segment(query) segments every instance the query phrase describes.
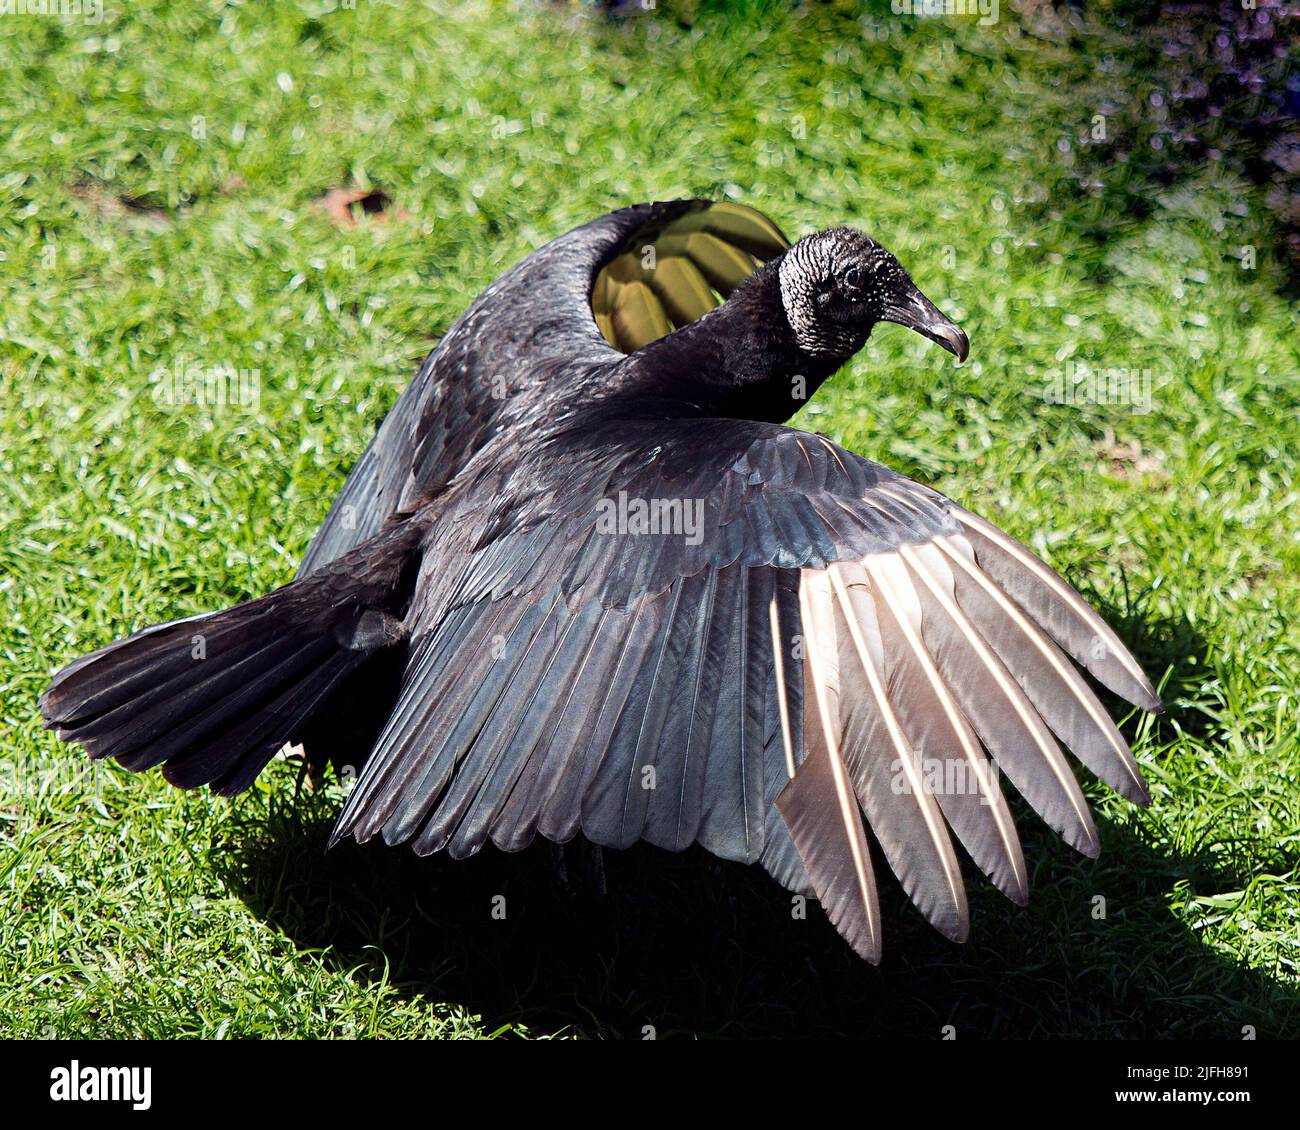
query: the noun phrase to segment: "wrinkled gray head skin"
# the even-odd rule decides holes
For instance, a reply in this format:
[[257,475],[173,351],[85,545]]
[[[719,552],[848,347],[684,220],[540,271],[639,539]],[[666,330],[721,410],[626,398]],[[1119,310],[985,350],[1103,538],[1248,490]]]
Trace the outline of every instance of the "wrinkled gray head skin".
[[845,359],[860,350],[878,321],[892,321],[906,326],[941,344],[961,361],[968,355],[967,336],[925,297],[892,254],[859,230],[844,227],[825,230],[800,240],[785,253],[779,264],[780,289],[786,315],[800,349],[815,357]]

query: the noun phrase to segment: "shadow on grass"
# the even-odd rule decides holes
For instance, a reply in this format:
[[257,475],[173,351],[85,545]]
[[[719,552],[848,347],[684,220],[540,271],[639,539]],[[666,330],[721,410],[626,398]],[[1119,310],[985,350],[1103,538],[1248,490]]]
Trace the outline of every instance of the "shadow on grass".
[[[547,844],[510,856],[489,847],[469,861],[415,858],[408,850],[350,843],[325,853],[335,810],[324,797],[277,794],[238,806],[231,830],[234,847],[217,852],[226,881],[250,908],[303,948],[322,951],[327,964],[378,985],[385,974],[398,991],[478,1013],[487,1031],[520,1024],[534,1032],[641,1038],[647,1024],[661,1037],[890,1037],[938,1039],[951,1024],[959,1037],[1239,1038],[1248,1024],[1263,1038],[1297,1035],[1300,993],[1213,952],[1176,918],[1165,901],[1181,882],[1202,896],[1240,888],[1244,883],[1207,852],[1172,855],[1142,840],[1135,825],[1102,821],[1103,855],[1096,862],[1077,858],[1021,804],[1015,808],[1031,870],[1031,904],[1014,908],[968,867],[974,935],[965,947],[949,943],[923,923],[881,862],[886,958],[878,970],[860,962],[812,903],[803,921],[791,915],[791,898],[758,869],[717,861],[698,848],[678,856],[644,845],[624,853],[606,852],[607,896],[576,890],[558,881]],[[1150,656],[1182,644],[1199,649],[1180,629],[1129,642]],[[504,896],[505,920],[492,916],[495,896]],[[1106,919],[1093,918],[1094,898],[1106,901]],[[1113,617],[1121,633],[1135,624]]]

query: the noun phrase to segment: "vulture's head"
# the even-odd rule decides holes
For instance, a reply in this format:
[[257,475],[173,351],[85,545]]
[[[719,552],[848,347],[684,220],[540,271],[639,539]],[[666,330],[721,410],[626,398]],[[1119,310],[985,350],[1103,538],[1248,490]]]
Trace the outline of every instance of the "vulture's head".
[[893,255],[872,239],[853,228],[839,227],[813,234],[792,245],[778,263],[783,307],[800,349],[815,357],[844,360],[861,349],[877,322],[888,321],[904,325],[942,345],[963,362],[968,355],[968,336],[923,295]]

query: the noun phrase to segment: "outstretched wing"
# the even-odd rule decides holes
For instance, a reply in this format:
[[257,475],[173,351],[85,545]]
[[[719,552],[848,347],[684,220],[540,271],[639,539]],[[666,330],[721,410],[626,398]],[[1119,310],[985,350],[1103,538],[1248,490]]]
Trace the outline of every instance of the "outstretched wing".
[[606,341],[627,354],[703,316],[722,302],[768,260],[785,251],[790,242],[771,220],[752,208],[734,203],[697,201],[679,216],[644,228],[597,273],[591,289],[591,306],[597,324]]
[[623,421],[577,443],[543,444],[517,466],[452,498],[411,615],[412,653],[398,707],[346,804],[335,833],[468,856],[489,840],[511,851],[542,835],[561,842],[580,832],[599,844],[622,847],[641,839],[678,851],[696,841],[725,858],[761,862],[789,888],[814,891],[843,935],[870,961],[880,957],[879,916],[867,831],[922,912],[951,938],[966,936],[967,906],[953,836],[1001,889],[1018,902],[1026,898],[1026,869],[995,766],[1076,849],[1095,855],[1097,832],[1058,739],[1113,788],[1141,804],[1147,795],[1128,747],[1067,655],[1113,690],[1147,709],[1160,708],[1149,682],[1114,634],[1069,586],[1021,545],[934,492],[813,435],[771,425],[729,420]]
[[711,309],[765,260],[789,245],[778,229],[762,214],[738,204],[697,199],[636,205],[615,211],[557,238],[520,262],[485,290],[431,352],[358,461],[305,555],[298,575],[310,573],[376,534],[390,515],[443,488],[486,443],[543,391],[555,394],[559,383],[579,390],[593,378],[593,371]]

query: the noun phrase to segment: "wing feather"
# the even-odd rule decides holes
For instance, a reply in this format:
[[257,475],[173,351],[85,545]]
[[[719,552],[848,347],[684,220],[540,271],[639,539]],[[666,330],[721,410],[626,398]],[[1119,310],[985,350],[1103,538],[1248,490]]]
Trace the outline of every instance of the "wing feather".
[[[558,782],[542,814],[538,828],[546,838],[556,842],[567,842],[582,829],[594,843],[602,842],[586,830],[589,811],[587,796],[596,773],[611,750],[611,743],[619,722],[636,690],[636,683],[648,656],[662,636],[666,600],[661,597],[641,600],[629,622],[615,665],[605,671],[608,682],[588,740]],[[593,830],[608,826],[592,812]],[[615,756],[621,756],[622,751],[613,750]]]
[[1108,688],[1135,705],[1154,713],[1163,709],[1157,694],[1139,665],[1107,623],[1069,585],[1035,555],[987,521],[955,505],[951,512],[963,526],[974,548],[977,562],[1056,642]]
[[690,643],[688,636],[698,610],[699,581],[685,578],[672,588],[664,625],[658,639],[646,650],[631,692],[583,804],[583,834],[606,847],[626,848],[642,837],[651,795],[657,791],[658,776],[655,758],[677,679]]
[[962,707],[965,716],[1000,766],[1038,813],[1076,849],[1094,858],[1099,850],[1096,831],[1078,783],[1038,713],[1016,681],[955,601],[953,577],[940,552],[932,546],[902,546],[899,551],[915,581],[922,604],[923,636],[940,672]]
[[865,569],[839,563],[826,571],[835,597],[840,654],[840,700],[843,722],[843,754],[871,830],[908,895],[932,924],[954,940],[964,940],[969,930],[969,916],[960,869],[941,813],[886,687],[884,655],[873,595],[867,580],[872,563]]
[[922,640],[922,607],[911,579],[898,555],[882,554],[867,558],[857,572],[869,574],[889,679],[890,698],[907,738],[921,759],[927,780],[946,819],[973,859],[1008,897],[1023,905],[1028,895],[1028,880],[1019,839],[993,769]]
[[689,619],[682,618],[687,630],[677,684],[665,697],[672,703],[658,738],[656,788],[648,799],[644,838],[660,847],[680,851],[696,841],[703,803],[706,732],[711,734],[717,685],[722,671],[709,669],[708,650],[717,592],[717,575],[711,570],[697,575],[698,591],[688,603]]
[[804,762],[776,801],[806,871],[808,881],[835,928],[864,959],[877,964],[881,956],[880,915],[877,890],[859,807],[839,750],[841,727],[838,694],[838,649],[829,581],[818,570],[809,570],[800,586],[800,607],[804,637]]
[[1150,800],[1139,769],[1124,739],[1096,697],[1066,657],[1024,612],[979,568],[965,539],[940,537],[933,542],[954,568],[957,601],[968,613],[1015,676],[1049,726],[1092,772],[1127,799],[1144,806]]
[[608,686],[609,671],[613,670],[625,643],[629,617],[622,611],[600,609],[594,633],[567,692],[559,697],[549,725],[528,755],[529,770],[521,775],[492,828],[493,842],[505,850],[521,850],[533,840],[543,811],[577,760],[577,752],[587,747]]
[[721,572],[717,605],[726,636],[717,636],[725,651],[705,769],[704,800],[697,840],[708,850],[724,858],[753,862],[762,851],[764,821],[761,716],[761,701],[755,702],[754,673],[751,664],[752,610],[750,606],[750,570],[733,565]]
[[586,604],[571,612],[557,603],[557,614],[535,636],[529,653],[538,656],[532,664],[525,655],[520,671],[474,744],[474,757],[467,760],[439,807],[436,820],[431,820],[422,835],[432,837],[447,836],[446,845],[451,858],[462,858],[477,852],[486,840],[491,824],[505,803],[518,777],[526,771],[530,759],[517,751],[533,749],[548,725],[556,700],[570,684],[576,668],[586,654],[600,619],[599,607]]

